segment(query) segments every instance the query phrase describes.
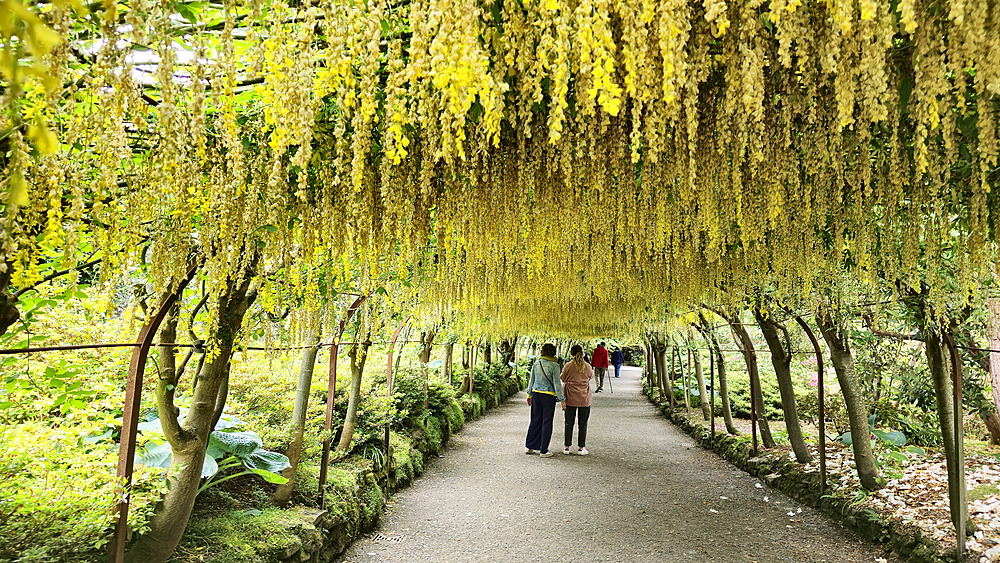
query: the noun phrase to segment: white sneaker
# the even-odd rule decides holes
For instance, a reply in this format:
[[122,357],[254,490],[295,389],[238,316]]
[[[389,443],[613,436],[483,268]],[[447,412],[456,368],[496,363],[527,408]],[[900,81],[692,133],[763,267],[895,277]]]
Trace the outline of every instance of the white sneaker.
[[570,448],[569,446],[565,446],[563,453],[566,455],[568,455],[571,453]]
[[548,452],[542,453],[541,452],[540,457],[543,458],[548,458],[553,456],[553,453],[550,451],[546,451]]
[[584,447],[580,447],[578,450],[578,455],[588,455],[589,453],[589,451]]
[[535,454],[540,453],[536,450],[534,450],[526,447],[525,450],[525,454]]

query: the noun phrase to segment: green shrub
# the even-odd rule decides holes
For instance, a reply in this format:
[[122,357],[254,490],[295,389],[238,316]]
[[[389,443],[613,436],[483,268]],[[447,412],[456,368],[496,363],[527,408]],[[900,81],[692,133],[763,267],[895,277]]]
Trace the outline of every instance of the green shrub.
[[[32,423],[9,427],[0,425],[0,523],[0,560],[39,561],[90,561],[104,548],[110,536],[109,518],[115,497],[115,474],[117,446],[108,440],[89,441],[75,429],[50,428],[48,424]],[[130,533],[144,533],[156,503],[166,490],[161,470],[137,466],[134,475],[131,509],[127,518]]]
[[453,398],[449,403],[448,407],[447,416],[450,435],[455,433],[464,428],[465,418],[461,403]]

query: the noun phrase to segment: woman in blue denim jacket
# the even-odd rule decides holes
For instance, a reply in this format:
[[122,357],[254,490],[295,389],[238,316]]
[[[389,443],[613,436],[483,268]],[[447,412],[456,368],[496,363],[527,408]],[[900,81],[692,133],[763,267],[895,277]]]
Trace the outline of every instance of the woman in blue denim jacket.
[[527,389],[527,403],[531,409],[531,417],[525,444],[525,454],[541,453],[540,457],[552,457],[553,453],[548,450],[552,432],[556,401],[561,402],[562,410],[566,411],[566,404],[560,379],[561,367],[555,358],[556,348],[552,343],[542,345],[541,356],[532,366]]

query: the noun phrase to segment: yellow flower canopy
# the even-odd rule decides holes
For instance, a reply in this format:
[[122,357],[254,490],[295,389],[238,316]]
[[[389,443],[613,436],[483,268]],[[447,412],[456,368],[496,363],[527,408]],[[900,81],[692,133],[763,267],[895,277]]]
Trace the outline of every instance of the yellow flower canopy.
[[76,256],[81,231],[93,232],[113,271],[145,260],[160,288],[175,280],[194,253],[204,257],[210,287],[249,271],[312,300],[351,278],[370,288],[388,277],[401,281],[393,298],[430,319],[454,310],[485,321],[489,332],[597,333],[624,330],[703,301],[738,301],[759,290],[793,300],[845,285],[928,288],[935,303],[968,300],[988,281],[996,250],[1000,70],[1000,6],[989,0],[894,1],[556,0],[265,1],[177,2],[144,0],[23,4],[7,0],[1,6],[5,116],[2,249],[17,284],[38,276],[38,258],[53,249]]

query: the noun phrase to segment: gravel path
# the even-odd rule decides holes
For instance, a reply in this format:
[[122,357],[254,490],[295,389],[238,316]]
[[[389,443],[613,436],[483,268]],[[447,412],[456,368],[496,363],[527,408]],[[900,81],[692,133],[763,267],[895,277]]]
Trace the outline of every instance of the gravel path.
[[422,477],[397,495],[377,532],[354,543],[340,560],[345,563],[404,562],[608,561],[735,562],[874,562],[884,555],[879,547],[863,543],[821,513],[765,487],[714,454],[701,449],[657,413],[641,393],[639,368],[624,368],[620,379],[611,378],[615,393],[595,394],[587,446],[590,456],[562,455],[563,417],[557,411],[552,443],[555,456],[547,459],[523,454],[528,412],[523,393],[454,436],[440,459],[430,460]]

